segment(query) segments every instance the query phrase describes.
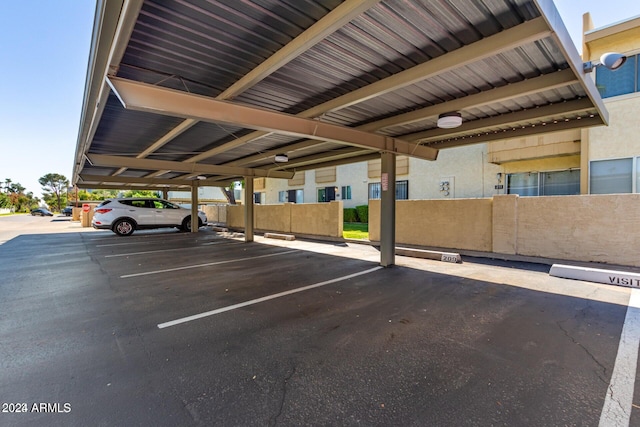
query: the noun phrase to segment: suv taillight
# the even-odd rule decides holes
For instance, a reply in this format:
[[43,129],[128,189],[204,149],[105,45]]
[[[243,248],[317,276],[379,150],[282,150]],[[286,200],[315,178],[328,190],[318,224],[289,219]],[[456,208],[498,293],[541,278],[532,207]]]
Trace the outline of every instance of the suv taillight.
[[101,209],[97,209],[96,208],[95,213],[104,214],[109,212],[113,209],[99,208]]

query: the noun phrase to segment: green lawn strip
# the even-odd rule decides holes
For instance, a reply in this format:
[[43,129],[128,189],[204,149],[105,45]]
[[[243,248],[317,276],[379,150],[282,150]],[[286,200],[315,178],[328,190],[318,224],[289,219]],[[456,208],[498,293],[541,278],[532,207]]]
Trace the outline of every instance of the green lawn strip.
[[368,229],[368,223],[349,223],[345,222],[343,225],[343,237],[350,239],[364,239],[368,240],[369,236]]

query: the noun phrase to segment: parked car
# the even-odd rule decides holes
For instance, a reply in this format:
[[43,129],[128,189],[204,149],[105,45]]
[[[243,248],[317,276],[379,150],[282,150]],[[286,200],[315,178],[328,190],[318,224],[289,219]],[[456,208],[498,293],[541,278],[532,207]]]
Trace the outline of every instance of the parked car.
[[[121,236],[131,235],[135,230],[170,227],[177,227],[185,231],[191,231],[191,210],[162,199],[152,198],[115,198],[104,201],[95,208],[91,226],[97,229],[108,229]],[[198,228],[207,223],[206,215],[198,210]]]
[[43,208],[37,208],[32,210],[31,211],[31,215],[34,216],[53,216],[53,213]]
[[66,207],[60,212],[64,215],[67,216],[71,216],[72,214],[73,208],[71,207]]

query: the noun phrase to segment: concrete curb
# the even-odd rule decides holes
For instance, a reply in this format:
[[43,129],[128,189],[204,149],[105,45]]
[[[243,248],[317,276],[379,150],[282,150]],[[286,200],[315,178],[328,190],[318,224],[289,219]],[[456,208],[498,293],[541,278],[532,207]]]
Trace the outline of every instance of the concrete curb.
[[457,263],[462,263],[461,256],[457,253],[426,250],[401,247],[396,247],[395,252],[396,255],[427,259],[435,260],[444,262]]
[[295,240],[295,236],[293,235],[284,234],[278,233],[264,233],[264,238],[278,239],[281,240],[291,241]]
[[550,276],[607,284],[612,285],[636,288],[640,288],[640,274],[622,271],[609,270],[558,264],[553,264],[549,272]]

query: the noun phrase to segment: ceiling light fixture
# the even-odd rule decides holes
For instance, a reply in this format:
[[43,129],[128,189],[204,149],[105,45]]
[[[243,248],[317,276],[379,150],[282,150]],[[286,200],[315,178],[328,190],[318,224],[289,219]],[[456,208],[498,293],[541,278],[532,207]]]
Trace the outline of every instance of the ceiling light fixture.
[[461,113],[457,112],[450,112],[444,113],[439,115],[437,122],[437,127],[446,129],[455,128],[461,126],[462,120]]
[[284,163],[288,162],[288,156],[285,154],[279,154],[274,156],[276,157],[274,158],[275,162],[280,163]]

